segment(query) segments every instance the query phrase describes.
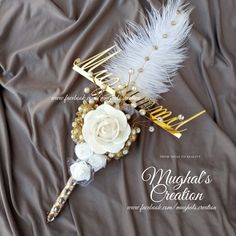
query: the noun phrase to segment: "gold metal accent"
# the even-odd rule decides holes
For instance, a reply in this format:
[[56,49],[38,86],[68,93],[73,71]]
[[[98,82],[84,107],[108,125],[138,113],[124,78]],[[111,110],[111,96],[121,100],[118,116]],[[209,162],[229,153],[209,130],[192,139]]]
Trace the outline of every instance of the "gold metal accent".
[[59,195],[55,202],[55,203],[52,207],[47,217],[47,223],[54,221],[54,220],[58,214],[59,214],[63,207],[73,190],[76,184],[76,180],[73,179],[73,177],[70,177],[65,186]]
[[[113,76],[109,71],[102,69],[97,68],[119,53],[121,49],[117,49],[115,45],[99,53],[98,54],[83,61],[79,59],[74,60],[73,69],[74,70],[88,79],[99,87],[96,91],[96,93],[102,92],[101,89],[102,85],[106,84],[106,92],[107,92],[114,96],[120,96],[118,87],[122,84],[119,83],[119,78]],[[157,125],[176,137],[180,138],[182,134],[186,129],[179,129],[184,125],[206,112],[205,110],[202,111],[192,116],[185,120],[184,119],[180,121],[177,116],[172,116],[172,112],[168,110],[162,106],[158,105],[156,101],[147,97],[143,96],[139,91],[133,91],[132,89],[126,92],[126,102],[130,104],[133,102],[135,97],[140,98],[134,102],[138,104],[136,108],[138,111],[142,109],[146,110],[146,117]],[[153,46],[154,50],[158,50],[158,46]],[[168,34],[163,34],[163,37],[168,37]]]

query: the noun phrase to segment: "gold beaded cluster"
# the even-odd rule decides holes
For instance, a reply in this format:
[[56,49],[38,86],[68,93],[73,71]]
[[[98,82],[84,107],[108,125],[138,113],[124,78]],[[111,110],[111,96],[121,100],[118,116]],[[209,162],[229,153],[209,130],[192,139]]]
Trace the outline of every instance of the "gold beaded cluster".
[[82,133],[82,129],[84,121],[84,116],[90,111],[96,109],[97,105],[98,106],[95,102],[91,104],[85,100],[84,100],[82,104],[79,106],[78,111],[76,114],[75,120],[72,123],[71,137],[74,142],[77,143],[83,143],[84,141]]
[[110,160],[114,158],[114,159],[118,160],[123,157],[129,153],[130,146],[131,146],[133,142],[135,142],[137,138],[137,134],[141,132],[141,129],[139,127],[135,127],[134,129],[133,127],[130,135],[124,146],[123,150],[122,148],[118,153],[108,153],[108,160]]
[[[84,122],[84,118],[87,113],[92,110],[95,110],[102,102],[100,98],[98,97],[93,97],[95,98],[90,98],[88,101],[84,100],[82,104],[78,107],[78,112],[77,110],[76,116],[72,124],[71,136],[72,140],[76,143],[83,143],[85,142],[82,134],[82,129]],[[131,132],[131,133],[123,148],[119,152],[115,153],[106,153],[107,157],[107,159],[109,162],[112,158],[118,160],[129,153],[130,145],[131,147],[132,143],[136,141],[137,136],[141,131],[142,130],[138,127],[132,127]],[[89,88],[84,88],[85,93],[89,93],[90,92]],[[128,119],[131,117],[127,118]]]

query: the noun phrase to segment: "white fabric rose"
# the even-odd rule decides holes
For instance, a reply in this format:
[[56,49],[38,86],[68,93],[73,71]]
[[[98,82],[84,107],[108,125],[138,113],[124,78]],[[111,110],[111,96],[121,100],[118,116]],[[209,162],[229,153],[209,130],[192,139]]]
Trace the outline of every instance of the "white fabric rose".
[[128,123],[125,115],[122,111],[118,110],[107,104],[99,105],[96,110],[89,111],[84,118],[84,124],[82,128],[82,132],[84,139],[88,144],[94,153],[99,154],[103,154],[107,152],[116,153],[122,149],[130,134],[131,129]]
[[89,158],[87,162],[90,164],[95,172],[99,171],[100,169],[105,167],[106,165],[106,157],[105,155],[101,155],[95,154],[93,155]]
[[74,179],[77,181],[86,181],[90,180],[91,176],[91,166],[84,161],[81,161],[73,163],[70,167],[70,171],[73,178]]
[[93,155],[93,152],[90,147],[87,143],[83,143],[79,144],[80,143],[76,144],[75,149],[75,153],[77,157],[81,160],[87,161],[89,158],[89,157]]

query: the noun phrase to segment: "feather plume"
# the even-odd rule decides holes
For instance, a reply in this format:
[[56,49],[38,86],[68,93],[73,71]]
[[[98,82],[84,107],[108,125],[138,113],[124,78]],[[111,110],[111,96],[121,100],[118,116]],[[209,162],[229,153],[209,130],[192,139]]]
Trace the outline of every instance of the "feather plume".
[[[106,69],[114,75],[119,77],[122,83],[126,83],[130,81],[134,81],[137,88],[145,95],[154,99],[160,97],[160,94],[167,92],[171,86],[172,78],[180,67],[185,58],[186,50],[183,45],[191,30],[191,26],[189,23],[189,16],[193,8],[190,7],[181,0],[169,0],[166,5],[163,7],[161,12],[152,7],[143,26],[137,24],[132,22],[128,23],[127,30],[121,34],[116,43],[122,51],[116,56],[111,59],[105,66]],[[130,75],[129,71],[133,71],[133,75]]]

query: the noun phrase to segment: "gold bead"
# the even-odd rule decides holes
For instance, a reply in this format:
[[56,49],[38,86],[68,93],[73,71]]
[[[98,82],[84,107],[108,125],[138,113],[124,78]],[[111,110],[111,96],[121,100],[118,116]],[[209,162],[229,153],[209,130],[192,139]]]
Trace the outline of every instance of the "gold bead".
[[123,155],[124,154],[120,151],[115,155],[115,159],[117,159],[117,160],[121,158]]
[[94,99],[89,99],[89,104],[92,105],[95,103]]
[[116,155],[114,153],[110,153],[107,155],[111,158],[112,158]]
[[178,8],[177,11],[177,15],[181,13],[181,12]]
[[136,135],[132,135],[131,138],[132,143],[133,142],[136,141],[137,136]]
[[147,55],[145,58],[145,61],[149,61],[150,59],[149,55],[148,57]]
[[176,25],[176,21],[171,21],[171,25],[173,26]]
[[72,122],[72,127],[76,127],[77,125],[77,123],[76,122]]

